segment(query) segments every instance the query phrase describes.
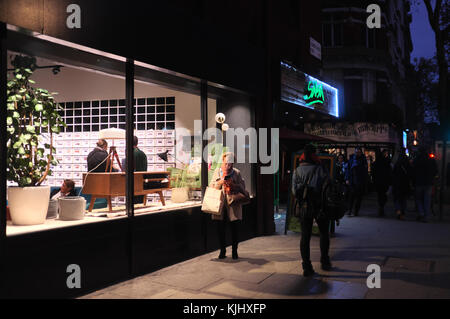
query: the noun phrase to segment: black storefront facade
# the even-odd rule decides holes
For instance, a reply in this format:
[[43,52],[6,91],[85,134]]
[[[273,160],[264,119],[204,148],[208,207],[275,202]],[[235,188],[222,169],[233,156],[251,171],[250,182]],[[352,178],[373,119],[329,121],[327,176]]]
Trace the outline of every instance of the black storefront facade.
[[[125,103],[126,153],[128,158],[132,156],[132,147],[136,82],[148,79],[159,85],[197,94],[200,98],[200,112],[204,131],[208,126],[208,98],[217,97],[216,112],[221,112],[233,119],[232,127],[253,126],[257,129],[264,126],[264,109],[268,105],[266,92],[270,82],[267,78],[267,58],[264,52],[228,38],[195,22],[189,17],[168,5],[136,2],[134,6],[126,6],[118,1],[77,1],[81,12],[81,28],[68,28],[68,18],[73,13],[67,11],[70,1],[0,1],[1,67],[1,99],[6,101],[7,61],[8,51],[76,64],[79,68],[88,68],[122,77],[124,81],[123,99]],[[1,214],[0,221],[0,298],[62,298],[79,296],[106,286],[144,274],[181,261],[218,249],[216,229],[209,215],[202,213],[199,204],[186,208],[135,216],[133,205],[126,201],[127,216],[100,222],[7,236],[6,205],[6,180],[2,177],[0,197]],[[242,169],[252,179],[249,183],[254,197],[251,204],[245,206],[240,234],[241,240],[270,233],[269,226],[273,219],[273,208],[265,203],[273,199],[259,194],[265,177],[258,175],[260,164],[252,164]],[[81,289],[70,289],[67,284],[68,265],[80,265],[81,273]],[[1,156],[5,157],[6,114],[1,110]],[[133,175],[127,173],[127,198],[132,198]],[[248,121],[240,123],[240,117],[236,115],[236,104],[247,114]],[[202,162],[202,189],[207,185],[207,163]],[[6,167],[3,160],[0,167],[5,173]],[[206,147],[208,141],[202,141],[202,146]]]

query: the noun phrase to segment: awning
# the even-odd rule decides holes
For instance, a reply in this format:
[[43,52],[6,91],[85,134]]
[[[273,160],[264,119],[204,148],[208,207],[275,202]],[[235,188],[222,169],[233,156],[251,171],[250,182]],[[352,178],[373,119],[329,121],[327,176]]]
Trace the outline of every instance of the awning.
[[321,136],[312,135],[299,131],[286,128],[280,128],[280,139],[300,140],[313,142],[318,143],[338,143],[335,141],[327,138],[319,137]]

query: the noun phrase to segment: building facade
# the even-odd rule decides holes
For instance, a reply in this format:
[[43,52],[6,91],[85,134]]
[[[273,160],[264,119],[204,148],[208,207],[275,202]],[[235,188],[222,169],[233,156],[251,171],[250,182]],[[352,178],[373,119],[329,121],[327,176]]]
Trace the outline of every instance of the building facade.
[[[323,0],[321,9],[323,60],[323,78],[340,90],[340,104],[344,105],[340,122],[352,125],[356,123],[383,124],[392,132],[386,135],[393,138],[384,140],[387,143],[400,145],[402,131],[407,125],[408,104],[407,89],[407,81],[410,68],[410,54],[412,50],[412,43],[410,33],[411,18],[409,1],[399,0],[373,1],[343,1]],[[366,10],[370,4],[378,4],[381,14],[381,28],[368,28],[367,21],[371,13]],[[312,124],[315,129],[320,129],[320,124],[316,125]],[[340,141],[339,137],[335,136],[336,141]],[[355,130],[354,134],[359,135]]]

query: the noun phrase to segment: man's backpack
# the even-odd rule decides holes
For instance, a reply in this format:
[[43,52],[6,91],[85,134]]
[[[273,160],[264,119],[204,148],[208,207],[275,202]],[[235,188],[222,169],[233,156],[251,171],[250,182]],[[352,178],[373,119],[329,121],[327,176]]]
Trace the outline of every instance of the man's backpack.
[[296,198],[294,206],[294,216],[301,219],[308,218],[312,218],[314,214],[313,207],[307,203],[311,203],[310,195],[312,196],[314,190],[309,187],[309,185],[317,170],[318,166],[316,166],[307,182],[298,189],[296,194]]
[[324,188],[322,194],[322,205],[321,212],[327,219],[332,220],[338,220],[342,218],[345,214],[348,209],[348,203],[347,199],[348,187],[341,183],[334,181],[330,181]]

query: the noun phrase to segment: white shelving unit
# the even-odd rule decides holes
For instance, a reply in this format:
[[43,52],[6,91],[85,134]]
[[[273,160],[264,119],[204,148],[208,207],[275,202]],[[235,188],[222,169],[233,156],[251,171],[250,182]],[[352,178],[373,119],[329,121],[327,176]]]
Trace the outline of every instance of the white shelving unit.
[[[69,102],[60,103],[64,110],[61,114],[68,125],[64,132],[54,136],[55,155],[60,164],[52,167],[53,174],[46,179],[45,185],[60,186],[65,179],[73,179],[77,187],[83,185],[82,174],[87,171],[87,156],[94,149],[99,138],[99,130],[114,127],[125,129],[125,100],[105,100],[101,101]],[[167,150],[175,156],[175,97],[160,97],[158,98],[139,98],[135,100],[135,134],[139,139],[138,147],[147,155],[148,165],[148,171],[165,171],[170,167],[176,167],[172,156],[168,157],[169,162],[165,162],[156,155]],[[118,155],[121,160],[125,158],[126,140],[110,140],[107,144],[116,146]],[[159,202],[160,200],[157,194],[148,195],[148,202]],[[113,204],[120,205],[125,203],[125,197],[118,197],[113,200]],[[48,135],[43,134],[41,144],[48,143]],[[170,191],[166,191],[164,196],[170,198]]]

